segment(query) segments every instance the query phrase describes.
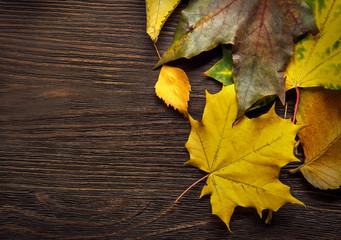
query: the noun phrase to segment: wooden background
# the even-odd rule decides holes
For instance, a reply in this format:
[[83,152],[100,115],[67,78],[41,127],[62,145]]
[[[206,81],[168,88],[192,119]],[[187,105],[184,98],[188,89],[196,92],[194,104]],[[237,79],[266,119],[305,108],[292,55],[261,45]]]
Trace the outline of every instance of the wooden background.
[[[151,70],[158,58],[151,41],[145,31],[145,6],[143,0],[73,1],[41,0],[30,1],[0,0],[0,223],[0,239],[226,239],[341,239],[341,191],[317,191],[305,181],[301,174],[289,175],[286,171],[299,165],[294,163],[284,168],[281,175],[281,180],[292,188],[292,194],[305,203],[307,207],[288,204],[275,213],[270,225],[264,224],[253,209],[237,208],[231,220],[231,234],[217,217],[212,215],[208,197],[199,200],[202,183],[192,189],[177,205],[172,204],[180,193],[205,174],[195,168],[182,165],[190,158],[184,146],[190,131],[189,123],[182,115],[164,105],[154,94],[154,85],[157,79],[159,70]],[[174,63],[187,71],[192,87],[189,111],[195,119],[200,119],[205,103],[204,88],[215,94],[222,87],[216,82],[200,75],[221,58],[219,48],[189,60],[181,60]],[[188,2],[183,1],[164,27],[158,42],[160,53],[164,52],[171,43],[179,14]]]

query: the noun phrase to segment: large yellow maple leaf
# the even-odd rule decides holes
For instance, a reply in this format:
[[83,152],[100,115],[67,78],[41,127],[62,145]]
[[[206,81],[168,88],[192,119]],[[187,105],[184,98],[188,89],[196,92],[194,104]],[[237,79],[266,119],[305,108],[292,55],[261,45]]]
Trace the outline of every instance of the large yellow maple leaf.
[[312,8],[316,23],[320,30],[320,33],[314,36],[310,34],[295,45],[295,52],[285,72],[286,80],[286,90],[297,87],[316,87],[320,86],[329,89],[341,89],[341,6],[341,1],[333,0],[307,0],[307,2]]
[[146,30],[148,34],[153,41],[155,43],[156,43],[160,32],[165,22],[170,15],[180,2],[180,0],[146,0],[146,6],[147,24],[147,28]]
[[190,117],[191,132],[186,146],[190,155],[190,159],[187,163],[209,173],[206,184],[202,191],[201,196],[211,194],[212,213],[219,216],[225,223],[229,229],[229,222],[236,206],[249,207],[255,208],[261,218],[263,210],[268,209],[276,211],[286,203],[304,204],[290,194],[290,188],[279,181],[280,168],[289,163],[297,160],[293,153],[296,133],[303,127],[294,124],[289,120],[282,119],[276,115],[273,107],[269,112],[258,118],[250,119],[244,116],[234,125],[238,110],[238,106],[233,84],[222,89],[219,93],[213,95],[206,93],[206,104],[201,123]]
[[300,131],[298,135],[302,144],[306,158],[304,163],[300,168],[300,170],[308,181],[314,186],[321,189],[335,189],[340,187],[341,183],[341,91],[318,89],[320,88],[313,88],[311,89],[303,89],[301,97],[301,103],[298,111],[297,120],[298,124],[307,124],[310,125]]

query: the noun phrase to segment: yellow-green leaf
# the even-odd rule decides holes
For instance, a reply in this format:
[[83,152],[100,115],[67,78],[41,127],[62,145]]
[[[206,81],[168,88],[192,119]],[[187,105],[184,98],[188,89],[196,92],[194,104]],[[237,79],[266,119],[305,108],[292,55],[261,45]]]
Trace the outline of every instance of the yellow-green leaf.
[[222,45],[223,58],[207,71],[202,74],[204,75],[213,78],[221,83],[226,86],[232,84],[233,84],[232,68],[233,66],[232,53],[230,49],[225,45]]
[[151,39],[156,43],[160,32],[165,22],[180,2],[182,0],[146,0],[146,4],[147,24],[147,30],[146,30]]
[[275,114],[274,107],[267,113],[258,118],[250,119],[244,116],[234,125],[238,110],[236,95],[233,84],[222,89],[219,93],[212,95],[206,93],[206,104],[201,123],[189,117],[191,125],[191,132],[186,146],[190,155],[190,159],[187,163],[209,173],[207,180],[207,185],[203,188],[201,196],[211,194],[212,213],[217,215],[224,221],[228,228],[231,216],[234,212],[234,208],[238,206],[255,208],[261,217],[264,209],[276,211],[286,203],[302,203],[290,194],[290,188],[279,181],[280,168],[289,163],[297,160],[293,154],[293,148],[296,142],[295,137],[301,126],[295,125],[289,120],[282,119]]
[[306,2],[312,7],[316,22],[320,30],[319,34],[315,36],[309,35],[296,44],[295,53],[285,72],[286,78],[286,89],[290,89],[296,87],[315,87],[319,86],[330,89],[341,89],[341,1],[333,0],[310,0]]
[[314,186],[321,189],[335,189],[340,187],[341,183],[341,91],[329,90],[318,88],[311,89],[303,89],[297,117],[297,123],[310,125],[300,131],[298,135],[302,144],[306,158],[304,163],[300,169],[306,179]]
[[177,109],[187,117],[187,111],[190,91],[191,89],[188,78],[185,72],[178,68],[163,65],[161,69],[157,83],[155,85],[155,91],[158,97],[164,100],[168,107],[170,105]]

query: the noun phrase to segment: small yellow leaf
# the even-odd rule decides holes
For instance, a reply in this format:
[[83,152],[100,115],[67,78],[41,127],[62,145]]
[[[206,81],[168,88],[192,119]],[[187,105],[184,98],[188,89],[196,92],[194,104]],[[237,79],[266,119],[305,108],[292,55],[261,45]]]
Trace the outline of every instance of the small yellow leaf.
[[182,113],[187,117],[187,110],[188,106],[189,96],[191,89],[188,78],[185,72],[178,68],[163,65],[161,69],[157,83],[155,85],[155,91],[158,97],[164,100],[168,107],[170,105]]
[[170,15],[180,2],[180,0],[146,0],[146,4],[147,24],[147,32],[154,43],[156,43],[160,32],[165,22]]
[[285,72],[286,78],[286,90],[296,87],[323,87],[329,89],[341,89],[341,1],[337,0],[311,0],[306,2],[311,5],[316,22],[321,32],[315,36],[309,35],[297,43],[295,47],[295,53],[290,62]]
[[212,213],[220,217],[229,229],[229,222],[236,206],[255,208],[261,217],[264,209],[276,211],[286,203],[303,204],[291,195],[289,187],[279,181],[280,168],[289,163],[297,160],[293,153],[296,134],[303,126],[294,125],[289,119],[285,120],[277,116],[273,108],[267,113],[258,118],[250,119],[244,116],[234,125],[238,110],[236,95],[233,84],[222,89],[219,93],[212,95],[206,94],[206,104],[201,123],[190,117],[191,131],[186,147],[190,155],[190,159],[187,163],[209,173],[206,184],[202,191],[201,196],[211,194]]
[[321,189],[337,189],[341,184],[341,91],[328,90],[317,88],[311,89],[303,89],[297,117],[297,122],[300,124],[309,124],[309,126],[301,130],[298,135],[302,144],[306,158],[304,164],[300,169],[306,179],[314,186]]

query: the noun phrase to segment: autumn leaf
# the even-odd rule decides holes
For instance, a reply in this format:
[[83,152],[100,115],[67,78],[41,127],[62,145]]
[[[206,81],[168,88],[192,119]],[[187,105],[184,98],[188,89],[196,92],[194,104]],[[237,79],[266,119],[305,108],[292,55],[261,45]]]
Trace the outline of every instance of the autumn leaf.
[[159,34],[165,22],[180,2],[182,0],[146,0],[146,4],[147,26],[147,30],[146,30],[150,37],[153,41],[155,43],[157,42]]
[[304,150],[305,156],[305,162],[300,168],[300,170],[308,181],[314,186],[321,189],[335,189],[340,187],[341,183],[341,91],[329,90],[318,88],[314,88],[310,89],[302,89],[301,102],[298,111],[297,122],[301,124],[308,124],[309,126],[301,130],[298,135]]
[[310,35],[298,42],[295,47],[296,48],[295,53],[290,62],[285,72],[286,78],[286,89],[290,89],[296,87],[316,87],[320,86],[329,89],[341,89],[341,6],[341,2],[334,0],[310,0],[306,2],[312,6],[317,25],[320,29],[320,33],[315,36]]
[[[222,45],[223,58],[207,71],[202,74],[204,75],[213,78],[221,83],[226,86],[233,84],[232,68],[233,66],[232,54],[230,48],[226,45]],[[251,106],[249,110],[252,110],[257,109],[266,105],[269,104],[274,101],[276,97],[274,96],[268,96],[261,99],[260,99]]]
[[255,208],[261,217],[264,209],[276,211],[286,203],[292,203],[303,204],[290,194],[290,188],[282,183],[278,179],[281,167],[296,160],[293,154],[296,133],[303,127],[293,124],[288,120],[282,119],[276,115],[273,108],[266,114],[254,119],[249,119],[244,115],[237,123],[233,124],[237,115],[237,102],[234,85],[226,86],[218,93],[214,95],[206,94],[206,104],[201,123],[189,117],[191,125],[191,132],[186,146],[190,155],[190,159],[187,163],[209,173],[207,182],[202,191],[201,196],[211,194],[212,213],[218,215],[226,224],[228,228],[231,216],[236,206],[249,207]]
[[172,67],[165,65],[163,65],[160,72],[158,80],[155,86],[155,91],[158,97],[164,100],[168,107],[170,105],[177,109],[187,117],[187,111],[190,91],[191,89],[186,73],[182,70],[178,68]]
[[294,39],[310,30],[317,31],[315,23],[309,7],[301,0],[290,1],[286,0],[281,1],[275,0],[221,0],[217,1],[199,0],[190,2],[182,12],[174,37],[173,43],[154,67],[158,67],[165,63],[182,57],[190,58],[204,51],[208,51],[220,44],[235,44],[232,48],[234,67],[233,73],[239,106],[237,118],[241,116],[250,106],[263,97],[277,94],[284,103],[285,95],[285,85],[283,75],[286,66],[294,50]]
[[233,64],[232,55],[231,50],[226,46],[224,45],[222,46],[223,58],[207,71],[202,74],[204,75],[213,78],[221,83],[226,86],[232,84],[233,84],[232,70]]

